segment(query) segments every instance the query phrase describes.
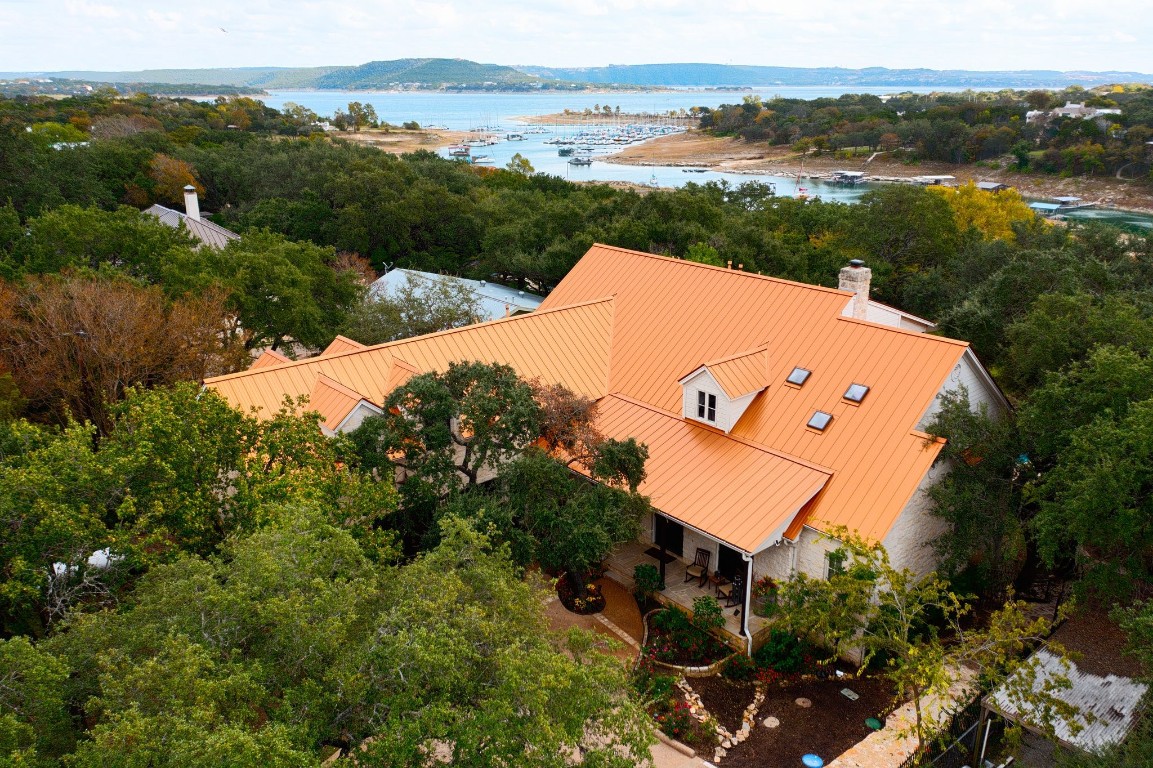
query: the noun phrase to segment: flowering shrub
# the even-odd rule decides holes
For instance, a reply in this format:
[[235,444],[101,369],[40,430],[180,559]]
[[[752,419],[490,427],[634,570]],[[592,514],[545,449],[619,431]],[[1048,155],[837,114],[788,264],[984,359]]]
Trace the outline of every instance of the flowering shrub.
[[654,718],[660,728],[666,735],[679,740],[684,740],[686,736],[692,729],[694,721],[689,711],[689,706],[687,702],[679,699],[671,702],[662,702],[671,705],[654,714]]
[[655,614],[649,619],[650,629],[648,647],[655,659],[667,663],[683,665],[693,665],[706,664],[721,658],[729,653],[729,648],[700,627],[681,610],[675,607],[670,607]]
[[756,665],[751,658],[742,653],[734,656],[722,667],[721,673],[725,678],[735,682],[746,682],[752,679],[757,671]]

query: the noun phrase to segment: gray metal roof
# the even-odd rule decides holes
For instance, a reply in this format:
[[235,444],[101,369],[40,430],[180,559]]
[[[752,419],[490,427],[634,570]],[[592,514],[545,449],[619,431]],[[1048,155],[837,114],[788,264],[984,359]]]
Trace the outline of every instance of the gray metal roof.
[[482,320],[489,320],[535,310],[545,300],[541,296],[487,281],[479,281],[439,274],[405,269],[393,269],[375,281],[370,289],[374,295],[385,295],[406,281],[415,288],[423,282],[455,281],[465,285],[476,294],[483,314]]
[[978,189],[994,191],[1002,189],[1008,189],[1010,185],[998,182],[980,181],[975,184]]
[[160,205],[155,204],[143,212],[158,217],[161,223],[174,228],[178,228],[182,222],[190,233],[204,244],[221,248],[227,245],[229,241],[240,239],[238,234],[205,219],[191,219],[186,214]]
[[[1045,718],[1045,713],[1036,706],[1017,701],[1009,692],[1012,681],[998,689],[986,699],[986,706],[999,712],[1006,717],[1034,730],[1047,730],[1049,726],[1061,742],[1086,751],[1096,751],[1122,742],[1135,722],[1147,686],[1130,678],[1111,674],[1101,676],[1081,671],[1073,662],[1063,663],[1059,657],[1043,647],[1032,656],[1037,672],[1031,686],[1032,692],[1046,691],[1055,679],[1065,676],[1072,686],[1066,689],[1048,690],[1051,695],[1073,706],[1086,717],[1079,718],[1081,728],[1076,734],[1061,717],[1050,723],[1037,722]],[[1022,677],[1015,682],[1025,684],[1027,678]]]

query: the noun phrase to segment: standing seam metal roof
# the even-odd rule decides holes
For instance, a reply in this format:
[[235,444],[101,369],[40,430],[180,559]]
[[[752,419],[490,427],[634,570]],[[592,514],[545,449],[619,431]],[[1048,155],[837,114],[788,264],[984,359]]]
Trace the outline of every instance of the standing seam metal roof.
[[[207,380],[233,403],[276,411],[284,395],[309,394],[320,372],[376,403],[414,371],[443,370],[456,359],[508,363],[523,377],[564,384],[579,394],[601,400],[600,424],[606,435],[650,442],[649,479],[644,487],[661,511],[745,550],[764,544],[764,536],[787,525],[786,536],[794,539],[806,525],[822,530],[842,525],[869,539],[882,540],[913,496],[942,447],[915,428],[967,350],[965,343],[842,316],[852,293],[598,245],[591,248],[535,313],[392,343]],[[700,368],[702,361],[713,361],[735,391],[767,383],[728,435],[681,419],[683,373]],[[843,394],[852,382],[870,386],[869,396],[859,405],[843,400]],[[784,379],[796,365],[813,371],[803,388],[786,385]],[[823,433],[805,426],[817,409],[834,415]]]

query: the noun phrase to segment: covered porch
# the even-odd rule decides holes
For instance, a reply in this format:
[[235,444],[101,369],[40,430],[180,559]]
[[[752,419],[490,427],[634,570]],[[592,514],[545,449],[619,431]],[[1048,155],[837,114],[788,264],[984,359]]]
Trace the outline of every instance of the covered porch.
[[[675,557],[665,565],[665,589],[658,593],[657,597],[661,602],[674,604],[690,612],[695,599],[705,595],[717,597],[715,576],[718,558],[717,546],[721,542],[714,542],[708,573],[714,578],[706,578],[703,588],[697,578],[686,580],[686,568],[691,565],[696,551],[695,545],[691,550],[687,547],[683,550],[687,557]],[[648,552],[657,546],[650,542],[632,541],[617,547],[604,563],[606,575],[631,590],[634,584],[633,575],[635,566],[642,564],[653,565],[659,569],[661,560]],[[725,617],[724,640],[735,647],[746,649],[746,639],[742,634],[743,599],[739,605],[726,606],[726,601],[718,597]],[[750,613],[748,624],[750,634],[754,637],[768,626],[768,620]]]

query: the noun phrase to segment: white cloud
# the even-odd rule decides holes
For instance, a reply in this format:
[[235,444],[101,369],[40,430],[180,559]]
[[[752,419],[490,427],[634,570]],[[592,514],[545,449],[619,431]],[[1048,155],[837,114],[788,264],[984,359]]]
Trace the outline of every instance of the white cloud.
[[869,66],[986,69],[1107,69],[1153,72],[1153,14],[1147,13],[1147,0],[1114,0],[1088,8],[1075,0],[877,0],[868,4],[834,0],[710,0],[534,0],[433,0],[361,0],[355,3],[311,0],[193,0],[159,7],[148,0],[0,0],[0,71],[84,69],[95,70],[225,66],[357,64],[372,60],[424,56],[458,57],[497,63],[567,66],[688,61],[789,66]]

